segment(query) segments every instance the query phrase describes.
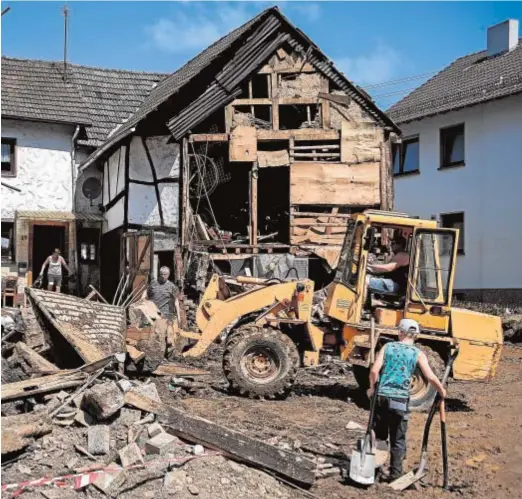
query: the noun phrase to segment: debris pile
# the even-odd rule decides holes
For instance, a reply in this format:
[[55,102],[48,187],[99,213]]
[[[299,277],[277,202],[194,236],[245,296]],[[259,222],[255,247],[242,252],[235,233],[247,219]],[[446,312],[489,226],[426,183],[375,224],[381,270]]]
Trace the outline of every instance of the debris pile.
[[[134,497],[138,494],[152,497],[175,493],[179,497],[229,497],[238,499],[253,490],[270,497],[298,497],[294,490],[281,483],[289,481],[295,487],[310,487],[319,474],[317,461],[295,449],[285,449],[247,436],[237,431],[190,414],[181,408],[179,395],[188,395],[209,387],[202,380],[208,373],[202,370],[165,362],[165,349],[175,341],[175,328],[162,317],[150,302],[139,302],[129,307],[130,326],[126,327],[124,308],[30,288],[28,297],[45,337],[44,345],[32,349],[25,340],[31,336],[14,311],[2,320],[2,491],[7,495],[41,493],[46,497],[74,497],[76,492],[83,491],[86,497]],[[158,389],[172,398],[168,404]]]

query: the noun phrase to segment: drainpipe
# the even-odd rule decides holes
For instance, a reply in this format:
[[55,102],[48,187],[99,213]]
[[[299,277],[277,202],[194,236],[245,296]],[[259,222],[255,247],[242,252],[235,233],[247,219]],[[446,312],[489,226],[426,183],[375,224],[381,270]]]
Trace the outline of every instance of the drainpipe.
[[[71,183],[72,191],[71,189],[72,201],[72,212],[76,211],[75,210],[75,205],[76,177],[76,170],[75,157],[76,141],[78,136],[80,132],[80,125],[77,125],[71,140]],[[74,242],[74,248],[70,249],[70,257],[69,264],[74,271],[78,272],[78,267],[77,269],[76,263],[77,243],[76,222],[74,221],[72,222],[75,224],[74,229],[74,233],[75,237]],[[76,279],[76,294],[79,295],[79,277],[77,274]]]

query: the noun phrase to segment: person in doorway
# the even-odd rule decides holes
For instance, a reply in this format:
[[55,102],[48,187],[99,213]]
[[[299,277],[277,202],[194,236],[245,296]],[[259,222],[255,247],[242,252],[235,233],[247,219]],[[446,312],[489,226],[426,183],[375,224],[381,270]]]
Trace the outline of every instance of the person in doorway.
[[48,266],[48,271],[47,275],[48,279],[48,285],[47,289],[52,292],[55,286],[55,291],[59,293],[61,292],[62,275],[62,264],[67,271],[70,277],[71,272],[64,259],[61,255],[61,250],[57,248],[52,252],[54,253],[47,258],[42,266],[41,271],[39,277],[43,278],[44,273],[47,266]]
[[385,274],[387,277],[380,277],[368,276],[367,281],[368,292],[397,293],[405,293],[407,284],[409,264],[409,255],[406,251],[406,240],[401,236],[396,236],[392,242],[391,248],[393,255],[390,261],[384,264],[367,264],[367,270],[371,273]]
[[164,266],[159,269],[159,275],[158,279],[152,281],[147,290],[147,296],[157,307],[165,318],[170,321],[173,321],[175,314],[175,301],[177,293],[177,287],[169,280],[170,270],[168,267]]
[[430,367],[426,355],[414,345],[416,335],[420,332],[418,323],[410,319],[402,319],[399,324],[399,341],[386,344],[379,352],[370,372],[370,387],[367,392],[368,397],[373,397],[376,383],[380,379],[377,395],[377,402],[373,430],[377,449],[384,442],[389,440],[390,452],[390,467],[389,478],[390,482],[402,476],[403,470],[402,466],[406,451],[406,437],[409,414],[409,388],[415,370],[418,366],[430,384],[434,386],[442,398],[446,398],[446,391],[439,380]]

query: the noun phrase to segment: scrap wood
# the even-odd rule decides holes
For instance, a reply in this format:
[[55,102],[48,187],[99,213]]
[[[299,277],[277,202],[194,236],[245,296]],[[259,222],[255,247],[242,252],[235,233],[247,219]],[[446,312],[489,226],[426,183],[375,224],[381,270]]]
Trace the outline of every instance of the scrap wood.
[[43,413],[34,413],[30,414],[24,414],[2,417],[1,420],[1,453],[6,454],[21,450],[30,443],[30,437],[38,437],[52,432],[52,426],[49,415]]
[[57,367],[39,354],[30,348],[23,342],[17,342],[14,347],[14,351],[18,358],[26,363],[31,371],[31,373],[37,373],[48,372],[50,373],[59,371],[59,368]]
[[124,398],[124,403],[131,406],[144,411],[155,414],[159,414],[164,411],[165,407],[162,403],[147,396],[137,392],[133,390],[130,390],[125,393]]
[[269,470],[285,477],[300,485],[309,486],[313,485],[315,478],[315,463],[295,453],[278,448],[202,418],[190,415],[183,411],[167,406],[160,415],[161,420],[176,434],[182,438],[202,445],[211,449],[218,450],[234,459],[239,460],[260,468]]
[[138,363],[145,358],[145,353],[139,350],[135,347],[131,345],[128,344],[126,348],[128,354],[134,364]]
[[164,376],[190,377],[195,376],[202,376],[209,375],[209,372],[193,368],[183,366],[173,363],[167,363],[159,366],[152,374]]

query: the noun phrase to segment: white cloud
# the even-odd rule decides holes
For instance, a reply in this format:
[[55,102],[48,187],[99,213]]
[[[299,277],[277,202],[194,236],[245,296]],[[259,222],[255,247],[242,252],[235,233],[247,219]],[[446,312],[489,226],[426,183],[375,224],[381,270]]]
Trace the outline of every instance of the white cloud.
[[345,75],[349,79],[360,85],[370,85],[379,83],[393,79],[398,72],[399,66],[401,63],[401,56],[396,50],[389,46],[379,43],[373,51],[367,54],[354,57],[340,57],[335,60],[336,65]]
[[245,6],[241,4],[232,5],[224,3],[202,4],[192,4],[186,1],[183,5],[178,3],[175,15],[171,18],[161,18],[154,25],[146,27],[146,31],[155,47],[168,52],[191,52],[197,49],[202,49],[216,41],[224,35],[247,21],[253,14],[247,10]]

